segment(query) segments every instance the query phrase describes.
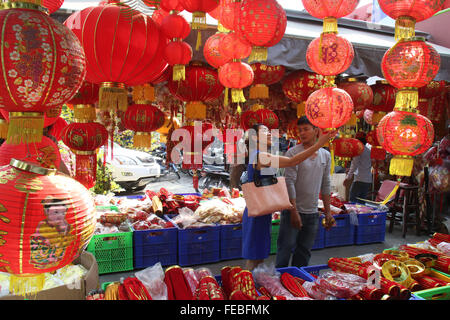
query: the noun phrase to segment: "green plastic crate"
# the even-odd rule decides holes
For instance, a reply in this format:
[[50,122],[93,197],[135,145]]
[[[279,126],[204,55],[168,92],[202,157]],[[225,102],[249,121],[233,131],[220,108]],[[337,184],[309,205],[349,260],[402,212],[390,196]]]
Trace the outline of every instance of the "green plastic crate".
[[101,274],[117,272],[133,270],[133,233],[130,228],[130,232],[123,232],[107,234],[94,235],[89,244],[86,250],[92,253],[95,257],[98,264],[99,274]]
[[280,224],[280,220],[278,219],[272,221],[271,238],[271,247],[270,254],[276,254],[277,252],[277,241],[279,232]]
[[446,286],[442,287],[436,288],[414,292],[414,296],[415,295],[426,300],[450,300],[450,286]]

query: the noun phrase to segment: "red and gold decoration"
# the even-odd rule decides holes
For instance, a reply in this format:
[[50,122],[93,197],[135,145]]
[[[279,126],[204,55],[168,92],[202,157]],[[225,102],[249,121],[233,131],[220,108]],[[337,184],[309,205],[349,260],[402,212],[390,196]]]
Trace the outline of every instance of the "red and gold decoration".
[[324,0],[320,1],[310,0],[302,0],[302,3],[306,11],[312,15],[312,16],[320,19],[333,18],[337,19],[348,15],[353,12],[356,8],[360,0]]
[[431,17],[440,10],[445,0],[377,0],[382,11],[391,18],[395,20],[395,39],[398,40],[414,37],[415,35],[415,23],[425,20]]
[[226,35],[225,33],[217,32],[208,38],[203,48],[203,53],[206,61],[212,66],[217,69],[231,60],[232,59],[222,54],[219,47],[221,41]]
[[241,38],[249,43],[253,46],[252,52],[248,60],[249,63],[255,61],[267,61],[267,48],[275,45],[283,38],[287,24],[286,14],[283,8],[278,4],[276,0],[242,0],[240,3],[240,11],[237,25],[235,24],[236,31]]
[[85,81],[72,99],[68,101],[68,105],[74,112],[73,116],[75,121],[96,121],[96,112],[95,105],[98,101],[99,86],[95,84]]
[[169,80],[167,85],[170,93],[180,100],[186,102],[185,111],[185,117],[188,119],[206,119],[206,105],[203,103],[216,99],[220,96],[224,89],[219,80],[218,72],[212,68],[195,62],[186,67],[186,75],[185,80],[177,81]]
[[219,14],[218,19],[222,26],[224,28],[231,31],[238,31],[238,23],[239,15],[241,8],[241,0],[220,0],[219,9]]
[[396,96],[397,90],[394,86],[390,85],[388,81],[384,80],[377,80],[375,84],[371,85],[373,93],[373,99],[372,104],[367,107],[370,112],[371,123],[368,123],[375,126],[387,113],[392,111],[395,105]]
[[347,136],[342,137],[334,139],[333,142],[334,153],[340,160],[345,161],[351,161],[351,159],[360,155],[361,155],[364,150],[364,146],[362,142],[357,139]]
[[385,160],[386,156],[386,151],[381,145],[378,139],[376,130],[372,130],[367,133],[366,137],[367,143],[371,145],[371,159],[382,161]]
[[100,6],[90,7],[74,13],[64,23],[70,28],[80,40],[86,56],[86,64],[87,68],[86,81],[100,85],[98,106],[100,110],[118,111],[116,110],[126,111],[128,104],[126,86],[134,86],[152,82],[162,74],[168,66],[163,54],[168,40],[154,21],[148,16],[121,4],[110,3]]
[[414,161],[413,156],[423,153],[432,145],[434,137],[434,129],[430,120],[423,116],[414,112],[398,111],[394,110],[383,118],[378,125],[377,130],[377,135],[379,142],[384,149],[395,156],[391,161],[389,171],[391,175],[404,176],[410,176],[412,172]]
[[83,50],[74,34],[63,25],[42,12],[43,8],[38,4],[13,2],[15,3],[3,3],[0,13],[0,23],[2,27],[1,55],[2,59],[3,79],[0,86],[0,109],[9,111],[9,124],[7,142],[14,144],[40,142],[44,125],[44,113],[49,109],[61,105],[72,98],[81,85],[86,73],[85,56]]
[[298,119],[293,119],[288,123],[287,130],[287,138],[296,140],[299,145],[301,142],[298,125],[297,126]]
[[305,103],[311,93],[325,85],[325,79],[322,75],[304,70],[297,70],[287,75],[283,81],[282,88],[283,93],[291,100],[297,103],[297,116],[298,118],[305,114]]
[[0,113],[0,139],[5,139],[7,138],[8,128],[9,125],[7,120],[5,118],[1,112]]
[[45,273],[54,271],[70,263],[81,254],[89,242],[94,232],[96,220],[95,215],[95,204],[88,190],[79,183],[64,175],[56,175],[56,170],[43,168],[27,162],[12,160],[12,164],[0,167],[0,203],[2,209],[0,215],[1,234],[0,241],[1,248],[0,271],[11,273],[10,291],[14,294],[30,297],[44,287]]
[[254,126],[254,125],[259,123],[259,118],[256,113],[252,110],[247,110],[241,114],[241,118],[240,125],[243,130],[246,131]]
[[164,113],[155,106],[142,101],[128,107],[122,118],[122,122],[125,128],[134,131],[133,144],[136,147],[142,147],[151,148],[151,132],[156,130],[163,126],[165,120],[164,117]]
[[354,111],[364,110],[364,109],[368,108],[372,105],[373,99],[373,92],[370,86],[363,81],[359,81],[355,78],[350,77],[342,81],[338,84],[338,88],[342,89],[348,93],[351,97],[353,102],[354,107]]
[[269,86],[278,82],[282,79],[285,73],[285,67],[281,65],[272,66],[261,63],[252,63],[251,66],[254,73],[254,77],[253,84],[250,88],[250,99],[265,99],[269,98]]
[[[220,67],[218,71],[219,80],[222,85],[227,88],[231,88],[231,95],[233,103],[242,103],[246,101],[245,97],[242,89],[252,84],[254,78],[254,74],[252,68],[246,63],[239,61],[231,61]],[[238,114],[240,109],[238,106]]]
[[96,180],[97,162],[97,155],[96,150],[107,142],[108,132],[102,124],[94,122],[90,122],[88,123],[72,123],[65,127],[62,132],[62,141],[76,154],[76,174],[75,179],[85,186],[87,188],[92,188],[95,184]]

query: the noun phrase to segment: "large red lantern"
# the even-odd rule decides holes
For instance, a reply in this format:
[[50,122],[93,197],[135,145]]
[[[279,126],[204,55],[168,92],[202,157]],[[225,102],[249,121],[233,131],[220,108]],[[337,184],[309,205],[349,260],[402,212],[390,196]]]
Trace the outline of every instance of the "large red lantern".
[[[73,97],[81,85],[86,73],[85,58],[83,50],[74,34],[64,26],[39,10],[40,7],[32,4],[26,4],[28,9],[7,9],[10,4],[3,4],[3,8],[0,12],[0,23],[2,27],[1,55],[3,70],[3,79],[0,85],[0,109],[10,112],[9,118],[8,142],[15,144],[26,142],[39,142],[42,136],[43,120],[43,114],[47,109],[61,105]],[[10,3],[11,7],[16,6],[20,7],[20,3]]]
[[69,107],[73,108],[74,114],[73,116],[75,121],[95,121],[96,115],[95,105],[98,101],[99,85],[84,81],[81,87],[72,99],[68,101]]
[[344,81],[338,84],[338,88],[342,89],[348,93],[351,97],[353,102],[354,107],[354,111],[357,111],[365,109],[371,106],[373,101],[373,93],[371,87],[364,82],[359,81],[355,78],[349,78]]
[[279,121],[278,117],[273,111],[266,109],[262,106],[258,105],[254,106],[253,107],[253,111],[254,109],[255,116],[258,121],[257,123],[265,125],[269,130],[276,129],[280,128],[279,127]]
[[354,51],[351,42],[335,33],[323,33],[321,36],[313,40],[308,46],[306,54],[306,59],[309,67],[315,72],[327,76],[334,76],[343,72],[349,68],[354,58]]
[[97,166],[97,157],[96,150],[107,142],[108,132],[102,124],[94,122],[90,122],[88,123],[71,123],[62,130],[62,139],[65,145],[72,149],[76,156],[76,174],[75,179],[81,183],[87,188],[91,188],[95,185]]
[[236,31],[240,12],[241,8],[241,0],[220,0],[219,9],[220,7],[219,15],[218,19],[222,25],[224,27],[229,30]]
[[395,39],[398,40],[406,38],[410,38],[415,36],[415,23],[428,19],[440,10],[445,0],[379,0],[378,2],[381,9],[384,13],[396,21],[395,28]]
[[423,38],[401,39],[396,45],[388,50],[383,57],[381,66],[384,77],[390,84],[399,89],[396,99],[396,108],[402,108],[407,111],[418,106],[418,95],[417,88],[424,86],[428,83],[435,77],[439,70],[441,61],[439,53],[430,45],[425,42]]
[[103,6],[90,7],[74,13],[65,21],[65,25],[74,32],[80,40],[85,52],[87,69],[86,80],[100,85],[98,107],[103,110],[126,110],[128,104],[126,86],[133,86],[150,83],[164,72],[168,65],[163,56],[163,51],[168,41],[151,18],[126,6],[111,4],[107,4]]
[[351,159],[360,155],[361,155],[364,150],[364,146],[362,142],[357,139],[349,137],[343,137],[341,138],[337,138],[333,140],[334,154],[338,157],[343,161],[351,161]]
[[229,58],[231,60],[239,60],[247,58],[250,54],[252,50],[251,45],[245,40],[241,40],[235,32],[227,33],[224,37],[221,37],[219,45],[219,50],[222,55]]
[[377,80],[375,84],[371,85],[371,88],[373,92],[373,100],[372,105],[368,106],[368,109],[375,111],[388,112],[392,111],[395,105],[396,94],[397,90],[394,86],[390,85],[386,80]]
[[145,104],[134,104],[129,106],[127,110],[124,114],[122,118],[122,122],[125,128],[135,131],[133,141],[134,147],[151,147],[151,132],[156,130],[163,126],[165,120],[163,112],[153,105]]
[[291,100],[298,104],[297,109],[297,117],[304,115],[305,111],[304,104],[308,97],[312,93],[316,90],[321,88],[325,83],[325,79],[322,75],[311,72],[304,70],[298,70],[291,73],[283,80],[282,89],[284,94]]
[[391,161],[390,166],[390,175],[411,176],[414,161],[413,156],[418,155],[426,151],[432,145],[434,137],[434,129],[430,120],[423,116],[414,112],[394,111],[385,116],[379,123],[377,129],[377,137],[382,147],[395,156]]
[[227,35],[224,33],[215,33],[207,39],[203,48],[203,53],[206,61],[213,67],[218,69],[218,68],[231,60],[229,57],[224,55],[221,51],[219,47],[221,39]]
[[256,99],[260,98],[265,99],[269,97],[269,86],[278,82],[283,78],[285,71],[285,67],[281,65],[272,66],[260,63],[252,63],[251,66],[254,73],[254,77],[253,84],[250,89],[250,99]]
[[218,71],[219,79],[220,83],[225,87],[231,89],[232,102],[237,103],[246,102],[242,89],[252,84],[254,76],[252,68],[248,64],[238,61],[231,61],[220,67]]
[[223,91],[223,87],[219,81],[217,71],[209,67],[204,66],[200,64],[194,63],[186,67],[186,75],[185,80],[179,81],[168,80],[168,86],[170,93],[180,100],[186,102],[185,114],[186,118],[193,119],[205,119],[206,115],[206,105],[202,102],[207,102],[218,98]]
[[34,294],[44,287],[46,273],[55,271],[67,265],[80,255],[88,244],[94,232],[96,222],[94,201],[86,188],[76,181],[65,175],[56,174],[56,169],[48,169],[29,163],[16,160],[12,160],[12,165],[0,166],[0,201],[1,205],[0,222],[1,235],[0,239],[1,247],[0,271],[10,273],[10,293],[22,295]]
[[257,60],[267,61],[267,48],[275,45],[283,38],[287,23],[286,13],[282,7],[278,4],[276,0],[242,0],[240,8],[238,28],[236,31],[239,35],[253,46],[252,52],[248,60],[250,62]]
[[241,117],[240,124],[243,130],[246,131],[254,126],[254,125],[259,123],[259,118],[257,114],[252,110],[247,110],[241,114]]
[[328,17],[340,18],[348,15],[354,11],[358,4],[360,0],[323,0],[319,1],[311,0],[302,0],[303,5],[306,11],[314,17],[321,19],[330,18]]

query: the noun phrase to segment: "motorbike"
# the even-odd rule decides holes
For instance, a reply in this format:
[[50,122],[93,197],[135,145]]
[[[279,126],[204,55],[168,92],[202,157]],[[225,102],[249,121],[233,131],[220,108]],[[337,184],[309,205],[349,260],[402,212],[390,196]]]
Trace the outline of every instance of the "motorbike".
[[214,188],[220,188],[225,187],[229,188],[230,184],[230,174],[226,170],[224,166],[216,165],[212,165],[204,164],[200,172],[199,183],[199,190]]

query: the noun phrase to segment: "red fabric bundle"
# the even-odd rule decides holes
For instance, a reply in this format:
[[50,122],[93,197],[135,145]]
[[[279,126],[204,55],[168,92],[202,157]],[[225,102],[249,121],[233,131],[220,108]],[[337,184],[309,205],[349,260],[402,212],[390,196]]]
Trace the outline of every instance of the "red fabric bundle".
[[428,289],[446,286],[450,284],[446,282],[436,278],[425,275],[423,275],[423,276],[416,279],[416,280],[420,285],[423,289]]
[[182,269],[178,266],[172,266],[165,271],[165,277],[164,282],[166,283],[168,294],[168,300],[193,300],[193,295],[190,288],[189,284],[185,277]]
[[[134,277],[128,277],[130,278],[125,279],[122,285],[121,285],[124,289],[128,298],[127,300],[153,300],[145,287],[140,280]],[[120,293],[120,286],[119,288],[119,295]]]
[[301,282],[299,278],[295,277],[290,274],[286,272],[281,275],[280,280],[283,285],[293,296],[298,297],[309,297],[308,293],[307,292],[303,287]]
[[119,295],[119,300],[129,300],[127,292],[123,284],[120,284],[118,289]]
[[214,277],[209,276],[208,276],[201,278],[198,289],[195,296],[197,300],[224,300],[224,297],[221,289]]
[[[273,297],[272,296],[268,290],[264,287],[260,287],[258,290],[262,295],[269,298],[269,299]],[[258,299],[259,301],[259,296]]]

